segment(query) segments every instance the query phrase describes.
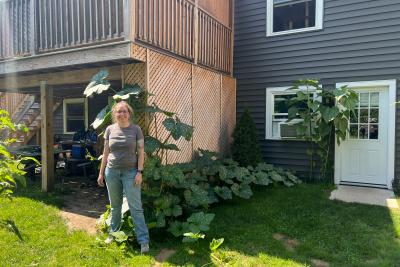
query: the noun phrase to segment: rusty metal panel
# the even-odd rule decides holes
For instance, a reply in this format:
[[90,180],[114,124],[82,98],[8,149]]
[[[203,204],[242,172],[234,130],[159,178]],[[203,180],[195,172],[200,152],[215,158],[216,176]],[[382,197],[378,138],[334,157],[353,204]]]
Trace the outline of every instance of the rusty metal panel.
[[222,76],[221,79],[222,80],[221,85],[221,133],[220,137],[221,145],[221,153],[226,156],[230,155],[230,146],[233,140],[232,137],[233,132],[236,122],[236,81],[234,78],[227,76]]
[[[149,78],[149,83],[148,90],[155,95],[149,98],[149,104],[155,103],[159,107],[164,110],[175,112],[182,122],[192,125],[192,115],[191,72],[191,64],[166,56],[156,52],[150,51],[148,60]],[[183,139],[176,141],[171,137],[169,143],[175,143],[181,151],[169,151],[166,158],[168,163],[183,162],[190,161],[192,157],[192,141],[187,141]],[[167,139],[168,133],[162,124],[165,116],[157,114],[156,123],[153,123],[150,132],[152,136],[157,136],[162,140]]]
[[193,96],[193,124],[195,128],[193,142],[194,150],[199,148],[220,152],[220,143],[219,139],[221,132],[220,118],[221,114],[220,105],[221,107],[221,95],[220,87],[221,82],[220,75],[216,73],[200,67],[193,66],[193,86],[192,90]]

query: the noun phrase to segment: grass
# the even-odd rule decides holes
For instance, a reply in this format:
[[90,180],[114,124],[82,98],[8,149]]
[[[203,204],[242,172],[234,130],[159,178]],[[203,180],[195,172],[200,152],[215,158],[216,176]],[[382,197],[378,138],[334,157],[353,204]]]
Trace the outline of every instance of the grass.
[[[233,200],[215,207],[211,210],[216,216],[205,239],[195,244],[184,244],[168,234],[151,231],[152,247],[150,255],[142,256],[136,253],[124,254],[114,245],[106,248],[94,238],[82,232],[68,233],[66,226],[58,214],[59,201],[57,195],[47,195],[36,192],[29,194],[25,193],[18,196],[12,201],[0,200],[0,220],[11,220],[17,225],[23,239],[19,240],[18,236],[4,228],[0,228],[0,262],[15,266],[146,266],[153,265],[155,256],[161,248],[169,248],[177,251],[164,265],[169,266],[183,265],[196,266],[224,265],[243,266],[310,266],[312,259],[323,260],[333,266],[400,266],[400,211],[390,211],[383,207],[355,204],[349,204],[327,200],[332,187],[324,185],[301,185],[294,188],[259,188],[254,190],[255,195],[249,200]],[[210,253],[208,246],[211,239],[225,237],[225,242],[216,252]],[[274,239],[272,235],[280,233],[287,240],[296,240],[298,243],[293,250],[287,249],[283,241]]]

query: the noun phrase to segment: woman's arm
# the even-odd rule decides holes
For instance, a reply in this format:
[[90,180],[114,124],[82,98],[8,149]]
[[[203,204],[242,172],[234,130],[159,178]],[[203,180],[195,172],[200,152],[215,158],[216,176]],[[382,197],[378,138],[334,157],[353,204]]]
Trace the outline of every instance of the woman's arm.
[[108,140],[105,140],[104,142],[104,146],[103,155],[100,168],[99,175],[97,181],[99,185],[99,186],[103,187],[104,185],[104,174],[108,158],[109,154],[109,144]]
[[138,141],[137,146],[138,165],[138,170],[137,174],[135,178],[135,183],[136,185],[140,185],[142,182],[142,173],[144,166],[144,141],[143,139]]

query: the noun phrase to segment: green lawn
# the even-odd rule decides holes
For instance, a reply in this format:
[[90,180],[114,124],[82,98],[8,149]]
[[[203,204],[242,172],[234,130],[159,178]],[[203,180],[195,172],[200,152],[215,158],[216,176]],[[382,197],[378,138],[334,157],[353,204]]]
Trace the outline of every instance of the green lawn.
[[[81,232],[68,233],[67,228],[58,214],[59,201],[57,195],[47,196],[41,193],[21,194],[12,201],[0,200],[0,220],[13,220],[21,232],[22,241],[14,234],[4,228],[0,228],[0,261],[2,266],[144,266],[153,265],[155,256],[161,248],[169,248],[177,251],[165,264],[165,266],[185,265],[202,266],[218,265],[255,266],[311,266],[311,260],[316,259],[327,262],[332,266],[400,266],[400,211],[392,212],[382,207],[344,203],[327,200],[332,187],[324,185],[301,185],[294,188],[277,187],[257,189],[251,200],[235,200],[219,205],[211,210],[216,216],[205,239],[196,244],[184,244],[167,234],[152,232],[152,249],[150,255],[145,256],[135,253],[125,255],[114,245],[107,248],[100,245],[93,237]],[[213,238],[225,237],[225,241],[219,250],[211,254],[208,247],[209,241]]]

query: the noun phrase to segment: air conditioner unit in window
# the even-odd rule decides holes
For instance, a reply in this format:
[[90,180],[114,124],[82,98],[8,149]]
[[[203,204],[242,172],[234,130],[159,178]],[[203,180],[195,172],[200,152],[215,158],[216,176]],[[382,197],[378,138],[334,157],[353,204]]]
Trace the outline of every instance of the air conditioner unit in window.
[[283,139],[293,139],[298,138],[296,128],[296,122],[292,121],[290,122],[283,122],[279,124],[280,137]]

